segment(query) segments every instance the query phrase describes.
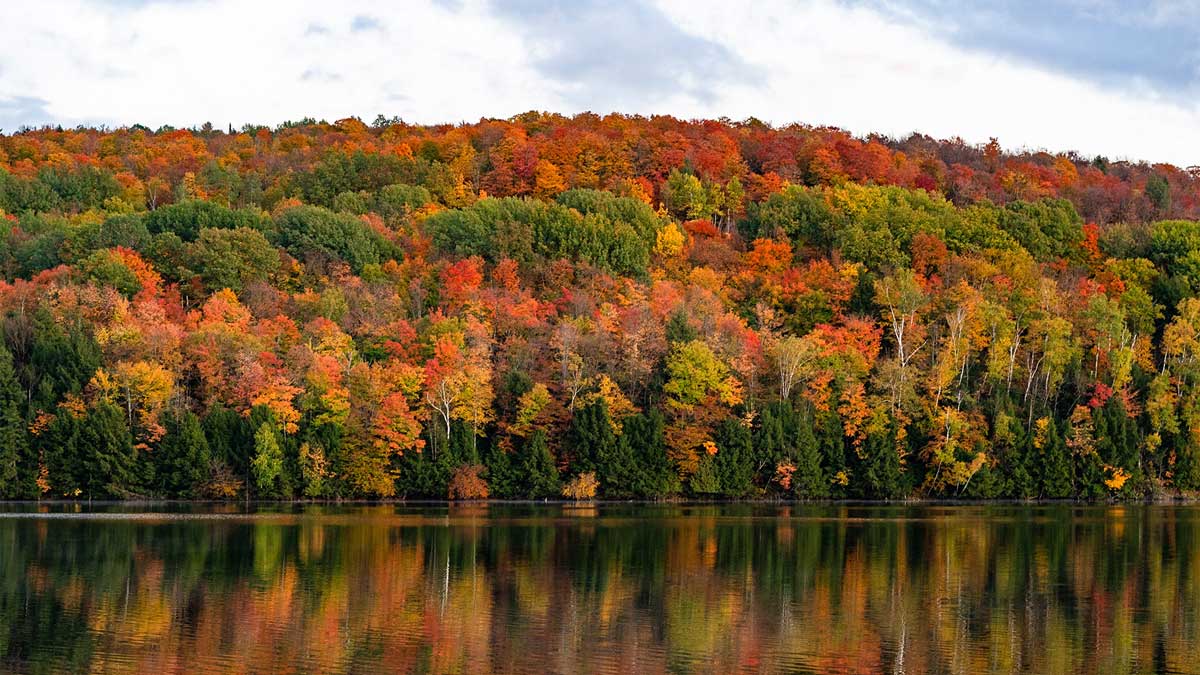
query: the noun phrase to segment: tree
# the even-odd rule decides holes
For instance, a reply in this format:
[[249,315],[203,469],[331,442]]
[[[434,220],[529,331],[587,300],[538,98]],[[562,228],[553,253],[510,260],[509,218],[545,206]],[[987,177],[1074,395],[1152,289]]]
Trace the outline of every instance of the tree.
[[245,227],[233,229],[221,229],[207,228],[201,229],[195,242],[186,245],[183,250],[183,261],[187,268],[202,280],[206,288],[212,291],[227,288],[240,293],[249,283],[267,280],[280,266],[279,253],[259,231]]
[[253,471],[255,484],[260,495],[268,497],[281,496],[281,486],[280,481],[283,470],[283,455],[276,428],[272,422],[263,422],[258,428],[254,436],[254,456],[251,463]]
[[157,490],[163,495],[189,498],[198,496],[200,487],[209,476],[212,456],[198,417],[190,411],[169,411],[164,420],[165,434],[154,454],[157,464],[155,474]]
[[780,399],[784,401],[790,400],[792,391],[798,383],[803,382],[809,374],[809,370],[817,360],[819,356],[818,346],[810,339],[789,336],[782,339],[773,345],[770,351],[776,365],[779,385]]
[[314,260],[319,262],[344,261],[354,272],[361,272],[367,264],[379,264],[394,253],[387,243],[363,221],[351,214],[334,212],[316,206],[298,206],[285,211],[276,218],[275,225],[277,243],[298,259]]
[[548,446],[545,432],[539,430],[533,433],[524,443],[523,455],[521,463],[525,476],[525,493],[531,498],[545,498],[559,495],[559,476],[555,464],[554,458]]
[[31,454],[29,440],[22,411],[26,403],[25,395],[16,378],[11,354],[6,348],[0,347],[0,498],[17,498],[30,496],[35,490],[33,483],[36,478],[38,468],[35,459]]
[[1072,463],[1063,439],[1053,419],[1048,417],[1042,417],[1035,423],[1033,445],[1039,453],[1041,469],[1040,473],[1041,495],[1048,498],[1068,498],[1074,495]]
[[730,497],[744,497],[752,492],[755,473],[753,441],[750,430],[736,419],[726,418],[717,429],[716,440],[717,451],[714,457],[714,462],[722,495]]

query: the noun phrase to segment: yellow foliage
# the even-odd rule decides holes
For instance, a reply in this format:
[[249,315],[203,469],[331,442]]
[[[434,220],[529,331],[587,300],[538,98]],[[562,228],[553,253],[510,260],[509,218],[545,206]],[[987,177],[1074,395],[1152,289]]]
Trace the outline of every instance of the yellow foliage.
[[1033,444],[1036,449],[1042,449],[1046,441],[1046,435],[1049,427],[1050,421],[1048,417],[1043,417],[1036,420],[1034,427],[1035,436],[1034,434]]
[[1131,475],[1129,472],[1120,467],[1105,465],[1104,468],[1109,477],[1104,480],[1105,484],[1111,491],[1120,491]]
[[592,499],[595,497],[599,484],[594,472],[586,472],[580,474],[567,483],[562,489],[562,495],[567,498],[577,501],[583,501]]
[[673,223],[669,223],[657,233],[654,253],[659,256],[668,258],[678,256],[683,250],[685,242],[685,236],[681,229]]

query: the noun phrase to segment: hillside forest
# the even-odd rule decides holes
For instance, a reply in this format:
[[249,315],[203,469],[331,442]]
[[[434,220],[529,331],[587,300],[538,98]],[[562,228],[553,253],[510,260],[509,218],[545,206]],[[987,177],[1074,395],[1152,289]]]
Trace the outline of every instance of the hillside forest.
[[959,139],[856,137],[837,129],[761,122],[531,113],[509,119],[424,127],[386,118],[231,128],[23,129],[0,138],[0,497],[12,499],[665,498],[1140,498],[1195,494],[1200,477],[1200,169],[971,145]]

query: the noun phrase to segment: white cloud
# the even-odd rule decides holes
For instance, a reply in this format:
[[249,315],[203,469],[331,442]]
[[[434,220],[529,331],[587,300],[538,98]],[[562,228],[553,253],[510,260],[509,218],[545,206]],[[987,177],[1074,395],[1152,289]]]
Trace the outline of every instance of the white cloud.
[[749,91],[730,84],[715,107],[734,118],[752,115],[778,123],[795,120],[843,127],[858,133],[879,132],[899,136],[915,130],[940,138],[960,136],[971,142],[983,142],[996,135],[1006,148],[1029,147],[1177,163],[1182,166],[1200,163],[1199,111],[1155,98],[1148,90],[1119,95],[1092,84],[997,57],[956,48],[934,38],[927,30],[893,21],[868,9],[821,1],[800,4],[776,0],[755,3],[753,11],[731,13],[681,0],[660,0],[662,8],[688,30],[709,36],[723,44],[733,45],[740,58],[767,71],[767,91]]
[[[599,81],[571,81],[538,59],[572,48],[570,25],[554,24],[556,34],[519,29],[483,1],[390,3],[356,0],[336,4],[314,0],[119,3],[61,0],[30,7],[0,4],[0,121],[171,125],[273,123],[306,117],[397,115],[414,122],[458,122],[540,109],[572,113],[583,100],[597,112],[667,113],[682,117],[753,116],[779,123],[797,121],[900,135],[916,130],[938,137],[960,136],[975,143],[996,135],[1007,148],[1021,146],[1173,162],[1183,166],[1200,162],[1200,111],[1144,91],[1115,93],[1079,79],[954,46],[935,37],[936,25],[897,21],[874,9],[826,0],[764,0],[743,11],[725,3],[690,0],[655,0],[658,9],[687,33],[719,46],[741,65],[736,68],[681,69],[678,80],[707,74],[721,81],[667,86],[636,83],[636,63],[626,88],[618,83],[631,66],[615,59]],[[633,53],[620,40],[645,40],[644,32],[612,29],[614,55]],[[588,54],[606,58],[592,35]],[[672,64],[686,63],[687,54],[673,55]],[[593,21],[585,30],[607,30]]]

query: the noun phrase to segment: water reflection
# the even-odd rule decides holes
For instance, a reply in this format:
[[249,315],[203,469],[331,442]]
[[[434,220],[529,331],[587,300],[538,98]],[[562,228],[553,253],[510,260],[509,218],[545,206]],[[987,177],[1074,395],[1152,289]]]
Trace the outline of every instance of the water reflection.
[[1188,507],[856,506],[640,506],[288,507],[248,513],[237,507],[12,507],[0,517],[0,671],[19,673],[623,673],[1079,673],[1196,672],[1200,667],[1200,578],[1192,563],[1200,552],[1200,510]]

